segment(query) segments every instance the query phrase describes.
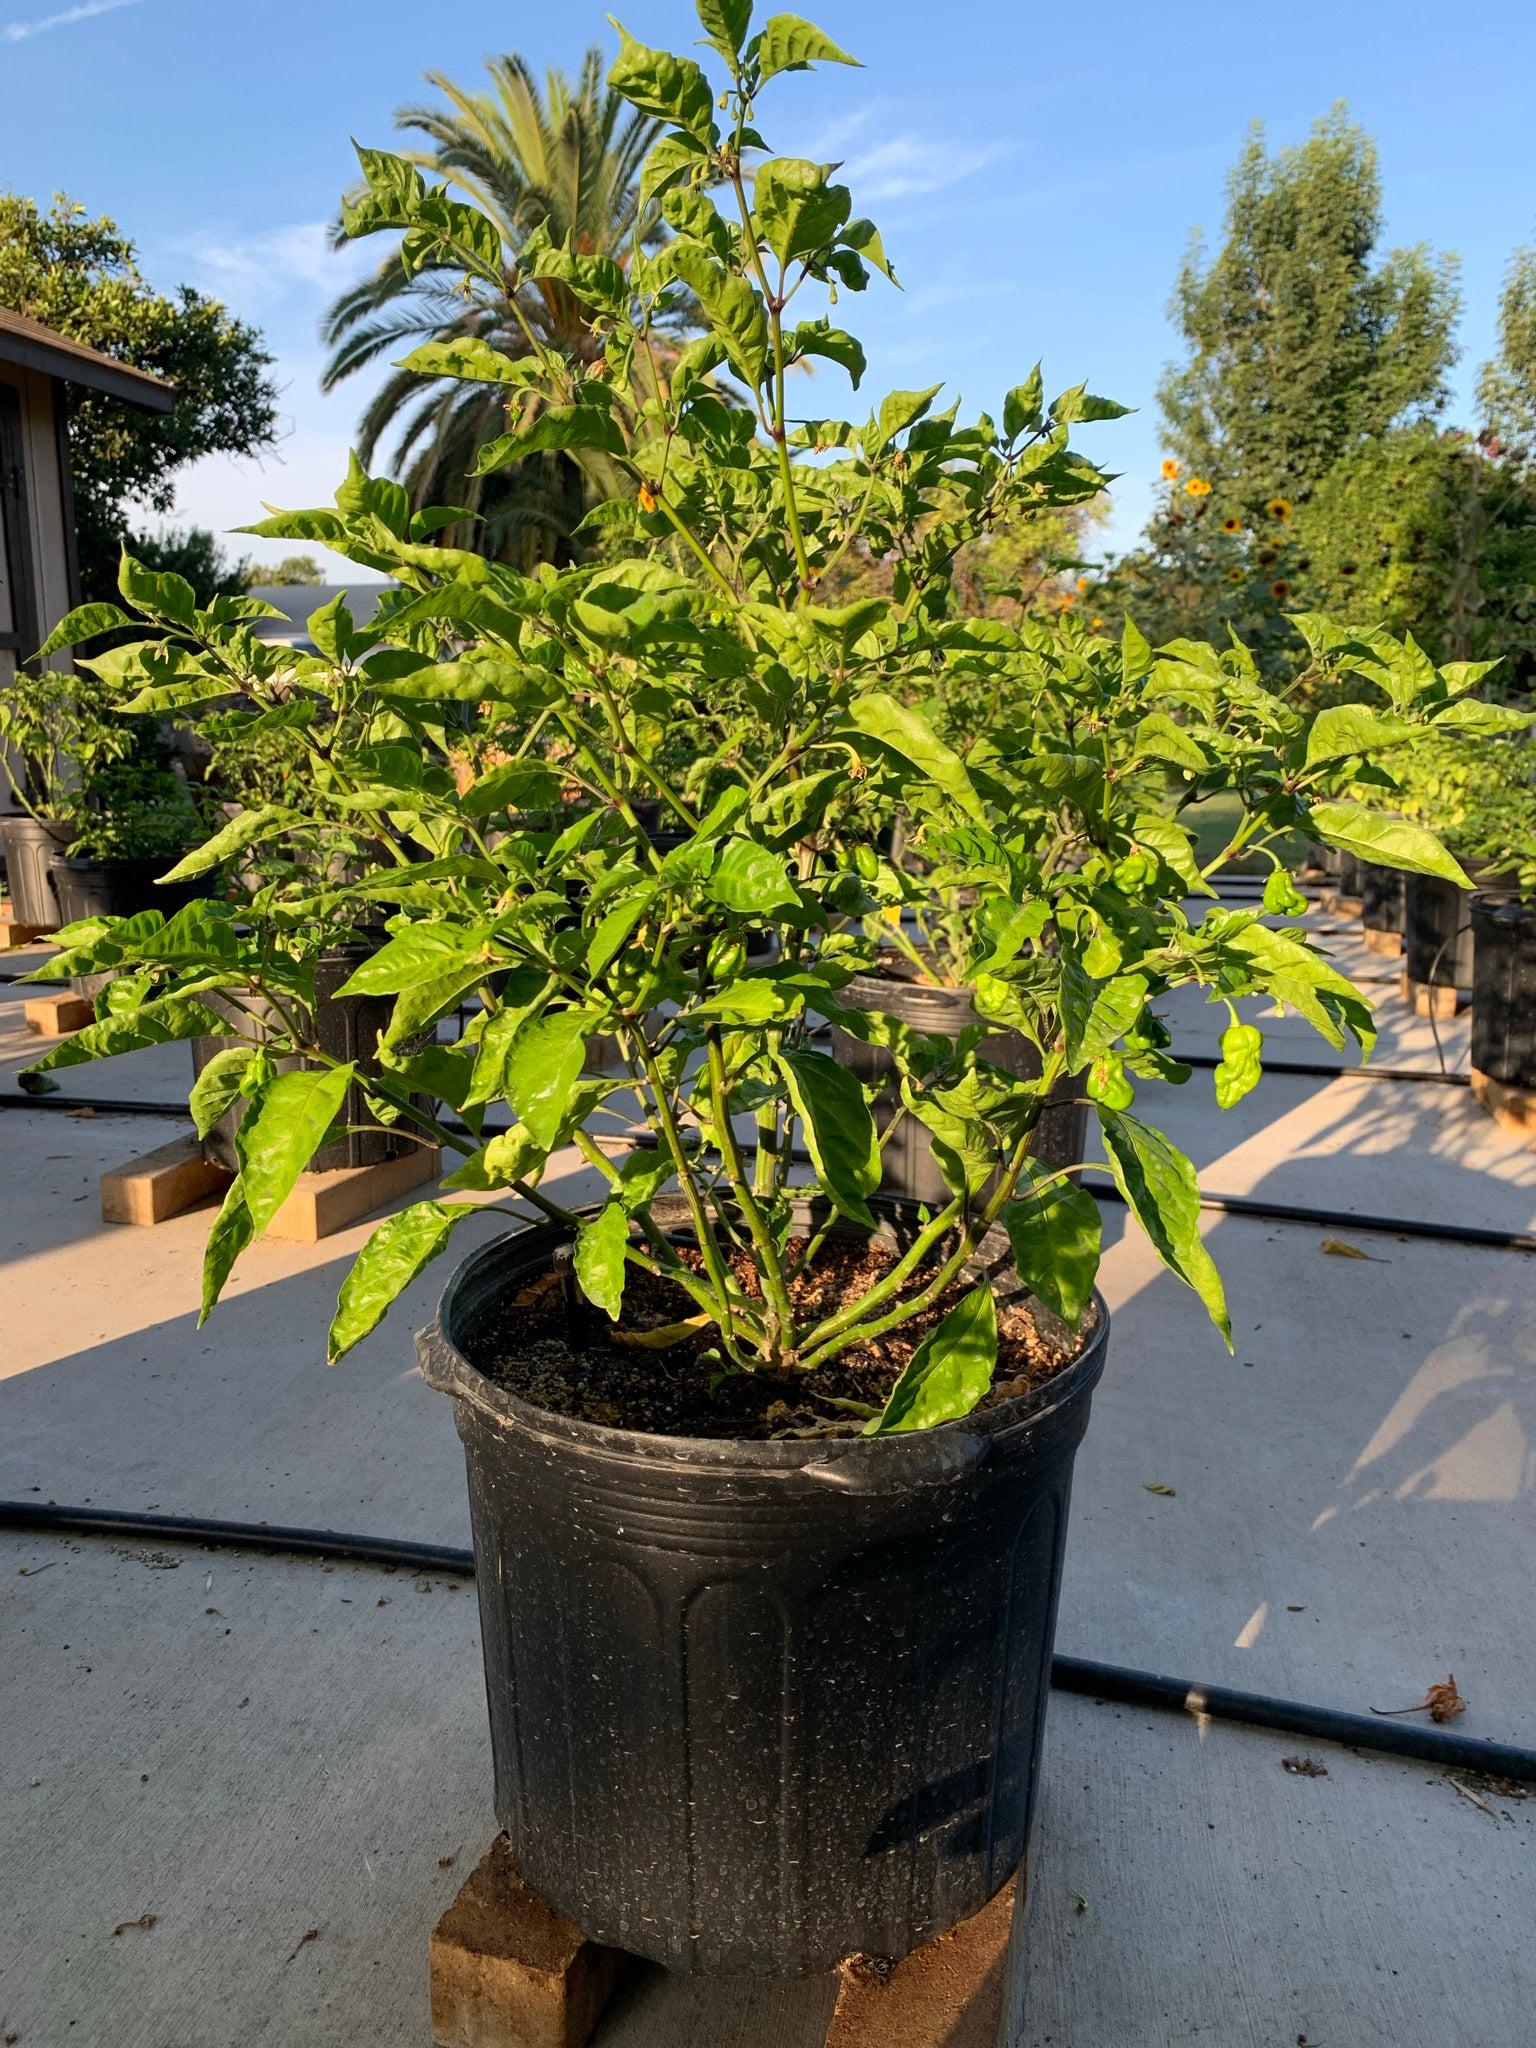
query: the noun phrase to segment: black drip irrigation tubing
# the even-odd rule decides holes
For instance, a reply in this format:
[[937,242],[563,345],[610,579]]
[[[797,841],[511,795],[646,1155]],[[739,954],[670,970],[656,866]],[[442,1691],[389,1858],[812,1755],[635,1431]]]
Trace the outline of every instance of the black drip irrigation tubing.
[[[1536,1234],[1406,1218],[1340,1212],[1304,1205],[1268,1202],[1250,1198],[1201,1193],[1200,1208],[1215,1212],[1256,1219],[1351,1230],[1536,1254]],[[1125,1196],[1113,1183],[1085,1178],[1081,1185],[1096,1198],[1125,1204]]]
[[[1442,1071],[1438,1069],[1377,1067],[1366,1064],[1329,1063],[1279,1059],[1266,1056],[1262,1061],[1265,1074],[1296,1075],[1330,1080],[1348,1078],[1368,1081],[1470,1087],[1470,1075],[1464,1072]],[[1220,1055],[1179,1051],[1168,1055],[1193,1068],[1212,1069],[1221,1063]]]
[[[1434,1729],[1058,1654],[1052,1662],[1053,1688],[1096,1699],[1214,1719],[1527,1783],[1536,1783],[1536,1750],[1442,1732]],[[196,1518],[152,1512],[0,1500],[0,1528],[55,1536],[126,1537],[339,1561],[473,1579],[474,1555],[467,1549],[318,1529]]]

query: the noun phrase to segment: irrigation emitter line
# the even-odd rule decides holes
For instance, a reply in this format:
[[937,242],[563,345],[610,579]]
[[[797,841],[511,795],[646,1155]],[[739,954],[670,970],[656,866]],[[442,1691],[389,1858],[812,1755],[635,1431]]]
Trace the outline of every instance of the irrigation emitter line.
[[[1052,1687],[1091,1698],[1214,1719],[1527,1783],[1536,1783],[1536,1750],[1464,1736],[1431,1728],[1059,1654],[1050,1671]],[[475,1558],[469,1549],[320,1529],[186,1517],[153,1512],[0,1500],[0,1528],[55,1537],[123,1537],[336,1561],[473,1579]]]

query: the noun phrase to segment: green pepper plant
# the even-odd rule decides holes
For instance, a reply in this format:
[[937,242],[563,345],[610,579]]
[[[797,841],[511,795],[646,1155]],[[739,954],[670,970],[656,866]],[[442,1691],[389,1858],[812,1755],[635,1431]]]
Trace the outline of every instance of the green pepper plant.
[[[1382,818],[1344,795],[1363,763],[1467,716],[1466,676],[1312,621],[1310,664],[1361,678],[1374,702],[1302,712],[1264,686],[1243,647],[1215,648],[966,616],[950,576],[956,553],[1002,518],[1086,502],[1105,478],[1069,446],[1072,426],[1123,410],[1075,385],[1049,402],[1037,368],[990,414],[965,420],[933,390],[895,390],[855,419],[798,416],[794,366],[815,356],[862,380],[864,351],[834,315],[891,263],[831,165],[772,155],[757,122],[779,76],[849,59],[819,28],[782,13],[753,28],[749,0],[697,0],[720,77],[624,35],[611,83],[665,127],[642,172],[671,232],[627,267],[529,235],[517,283],[561,282],[589,311],[593,347],[569,362],[533,334],[516,360],[471,337],[417,348],[407,367],[504,387],[508,428],[479,452],[482,473],[557,449],[601,454],[634,493],[612,516],[627,542],[602,561],[527,575],[433,539],[454,513],[417,510],[399,485],[353,469],[330,507],[273,516],[254,531],[331,548],[395,581],[365,633],[335,601],[309,621],[313,654],[262,644],[241,612],[198,608],[185,584],[125,560],[116,615],[64,620],[52,648],[108,623],[142,629],[109,667],[128,711],[234,702],[257,735],[279,722],[304,740],[308,768],[270,802],[249,807],[174,872],[184,877],[299,829],[369,849],[367,859],[285,875],[236,909],[213,896],[164,920],[103,921],[65,934],[64,972],[117,964],[109,1009],[32,1071],[221,1028],[206,999],[271,1004],[268,1043],[228,1050],[193,1091],[200,1127],[244,1097],[236,1177],[208,1238],[204,1313],[340,1114],[354,1074],[306,1036],[317,949],[373,926],[378,940],[344,989],[393,1001],[367,1088],[374,1115],[455,1156],[441,1190],[379,1225],[344,1282],[329,1349],[346,1352],[487,1198],[571,1229],[577,1282],[623,1343],[626,1279],[638,1271],[672,1282],[685,1312],[644,1344],[707,1340],[723,1373],[805,1374],[940,1309],[869,1431],[912,1429],[967,1412],[991,1384],[998,1337],[990,1282],[973,1282],[982,1241],[1005,1232],[1023,1281],[1072,1324],[1086,1311],[1099,1252],[1093,1197],[1030,1163],[1035,1120],[1064,1075],[1094,1095],[1111,1173],[1160,1254],[1228,1332],[1222,1285],[1202,1242],[1190,1162],[1132,1107],[1136,1077],[1169,1067],[1154,999],[1179,985],[1296,1008],[1334,1044],[1371,1038],[1368,1004],[1303,934],[1211,895],[1223,861],[1289,831],[1460,880],[1457,864],[1427,829]],[[930,1128],[949,1191],[862,1295],[803,1309],[793,1283],[843,1227],[875,1225],[883,1162],[868,1092],[812,1041],[824,1017],[890,1046],[907,1108]],[[916,858],[964,873],[971,928],[955,959],[979,1023],[942,1046],[844,998],[852,975],[879,962],[881,913],[901,895],[885,832],[902,817]],[[349,233],[394,232],[404,266],[459,269],[465,296],[515,304],[492,223],[399,158],[365,149]],[[1011,728],[964,752],[944,737],[944,701],[991,689],[1017,707]],[[1202,866],[1178,806],[1224,789],[1243,799],[1230,845]],[[573,1146],[603,1187],[596,1212],[571,1210],[545,1182],[552,1158]],[[889,594],[824,603],[852,549],[891,565]],[[998,1026],[1024,1032],[1041,1054],[1029,1082],[989,1065],[977,1045]],[[663,361],[654,339],[686,296],[704,331]],[[682,1197],[691,1256],[656,1214],[666,1193]],[[618,1045],[621,1074],[584,1070],[594,1035]],[[800,1236],[804,1196],[830,1221]]]
[[1498,723],[1440,737],[1390,768],[1369,794],[1380,806],[1409,819],[1433,822],[1436,832],[1461,860],[1477,864],[1487,881],[1512,883],[1525,898],[1536,897],[1536,745],[1515,729],[1517,722],[1528,726],[1536,714],[1498,707]]

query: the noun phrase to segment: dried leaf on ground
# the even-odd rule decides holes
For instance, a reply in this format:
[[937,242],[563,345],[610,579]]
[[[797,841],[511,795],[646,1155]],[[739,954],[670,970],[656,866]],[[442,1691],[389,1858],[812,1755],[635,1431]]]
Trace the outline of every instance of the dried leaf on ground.
[[1176,1497],[1176,1489],[1160,1482],[1143,1482],[1144,1490],[1161,1497]]
[[1454,1790],[1473,1804],[1488,1817],[1497,1819],[1495,1812],[1478,1793],[1469,1785],[1448,1774],[1446,1780]]
[[1282,1767],[1289,1774],[1315,1778],[1325,1777],[1329,1775],[1327,1767],[1314,1758],[1297,1755],[1280,1759]]
[[1446,1681],[1430,1685],[1423,1700],[1409,1707],[1385,1710],[1372,1708],[1371,1713],[1384,1717],[1406,1715],[1427,1711],[1435,1723],[1443,1723],[1451,1720],[1466,1711],[1468,1703],[1457,1688],[1454,1674],[1450,1674]]
[[1389,1263],[1340,1238],[1329,1236],[1322,1239],[1320,1249],[1324,1254],[1376,1263]]
[[152,1912],[146,1912],[137,1918],[118,1923],[112,1930],[112,1938],[116,1938],[131,1930],[149,1930],[157,1924],[158,1916]]

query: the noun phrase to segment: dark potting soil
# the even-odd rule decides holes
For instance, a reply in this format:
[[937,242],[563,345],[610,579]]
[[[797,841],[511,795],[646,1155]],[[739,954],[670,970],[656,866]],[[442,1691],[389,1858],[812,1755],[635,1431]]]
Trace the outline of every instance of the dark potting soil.
[[[718,1358],[705,1358],[715,1336],[711,1329],[659,1350],[624,1344],[623,1339],[696,1315],[698,1306],[674,1283],[631,1268],[618,1325],[574,1295],[561,1272],[551,1271],[499,1304],[493,1316],[465,1346],[466,1355],[489,1379],[536,1406],[571,1418],[663,1436],[738,1439],[859,1434],[864,1419],[836,1406],[840,1400],[881,1408],[919,1343],[973,1283],[964,1280],[914,1320],[807,1373],[737,1372],[721,1377]],[[1091,1304],[1077,1333],[1031,1297],[999,1304],[999,1352],[996,1376],[982,1408],[1023,1394],[1073,1363],[1096,1327],[1098,1309]],[[898,1256],[884,1243],[833,1244],[791,1286],[791,1301],[802,1327],[865,1295]],[[761,1298],[756,1273],[744,1254],[732,1262],[746,1294]],[[696,1269],[702,1262],[690,1247],[679,1254]],[[804,1238],[789,1244],[791,1261],[804,1248]],[[921,1271],[906,1283],[909,1293],[921,1287]]]

